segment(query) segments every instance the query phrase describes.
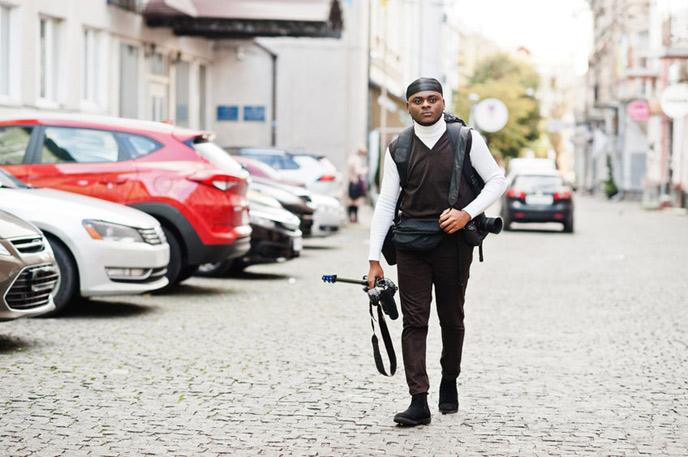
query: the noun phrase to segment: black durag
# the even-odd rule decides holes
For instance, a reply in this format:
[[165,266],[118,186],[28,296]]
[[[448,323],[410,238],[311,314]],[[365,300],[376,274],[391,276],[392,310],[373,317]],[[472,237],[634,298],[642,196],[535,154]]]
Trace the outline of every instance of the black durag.
[[424,77],[416,80],[411,83],[407,88],[406,92],[406,96],[407,100],[413,95],[419,92],[424,91],[433,91],[438,92],[442,95],[443,94],[442,87],[441,83],[437,79],[433,78],[424,78]]

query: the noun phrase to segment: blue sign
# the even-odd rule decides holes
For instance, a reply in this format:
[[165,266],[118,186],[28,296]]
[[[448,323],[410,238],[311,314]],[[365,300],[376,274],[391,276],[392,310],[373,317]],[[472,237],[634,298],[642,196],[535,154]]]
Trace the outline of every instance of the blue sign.
[[265,122],[265,106],[244,106],[244,121],[258,121]]
[[238,121],[239,117],[239,106],[228,106],[218,105],[217,108],[217,121]]

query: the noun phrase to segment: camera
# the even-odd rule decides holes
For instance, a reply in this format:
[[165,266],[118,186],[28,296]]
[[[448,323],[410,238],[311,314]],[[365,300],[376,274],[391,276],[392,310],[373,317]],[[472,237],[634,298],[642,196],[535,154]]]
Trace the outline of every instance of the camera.
[[395,294],[398,288],[392,281],[386,278],[376,278],[375,287],[371,289],[365,287],[367,293],[371,302],[375,305],[381,306],[384,313],[388,315],[393,320],[398,319],[398,312],[394,297]]
[[358,284],[363,286],[363,291],[367,293],[371,305],[380,306],[384,313],[388,315],[393,320],[398,319],[398,312],[394,296],[398,288],[390,279],[377,277],[375,281],[375,285],[372,289],[368,286],[367,275],[361,280],[357,280],[340,278],[336,275],[322,275],[323,282],[330,283],[341,282],[353,284]]
[[503,227],[503,220],[499,217],[487,217],[483,215],[480,215],[465,225],[464,230],[465,238],[468,244],[474,246],[479,246],[483,239],[490,233],[499,234]]

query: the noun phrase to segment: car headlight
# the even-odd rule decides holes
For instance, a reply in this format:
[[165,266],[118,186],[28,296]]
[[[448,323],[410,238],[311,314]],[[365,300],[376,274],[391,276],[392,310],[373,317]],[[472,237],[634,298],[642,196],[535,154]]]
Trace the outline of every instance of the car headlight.
[[10,256],[12,255],[6,247],[1,244],[0,245],[0,256]]
[[274,229],[276,225],[274,221],[266,218],[264,217],[258,216],[249,212],[249,215],[251,223],[255,225],[269,229]]
[[90,237],[97,240],[117,241],[128,242],[145,242],[138,230],[132,227],[117,224],[94,220],[84,220],[83,224]]

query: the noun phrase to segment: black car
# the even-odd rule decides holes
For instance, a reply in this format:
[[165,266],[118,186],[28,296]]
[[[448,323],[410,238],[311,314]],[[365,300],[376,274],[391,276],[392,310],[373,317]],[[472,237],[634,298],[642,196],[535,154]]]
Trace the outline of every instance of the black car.
[[514,174],[511,179],[507,190],[502,199],[502,217],[505,230],[510,230],[512,222],[527,223],[557,222],[563,224],[563,231],[571,234],[574,230],[574,206],[572,189],[567,184],[559,171],[552,171],[525,171]]
[[300,221],[298,217],[285,209],[273,198],[250,189],[247,194],[249,201],[249,214],[252,231],[251,238],[251,247],[247,255],[219,262],[200,265],[197,275],[204,276],[219,277],[238,272],[251,265],[289,260],[299,256],[302,249],[302,233],[299,229]]

